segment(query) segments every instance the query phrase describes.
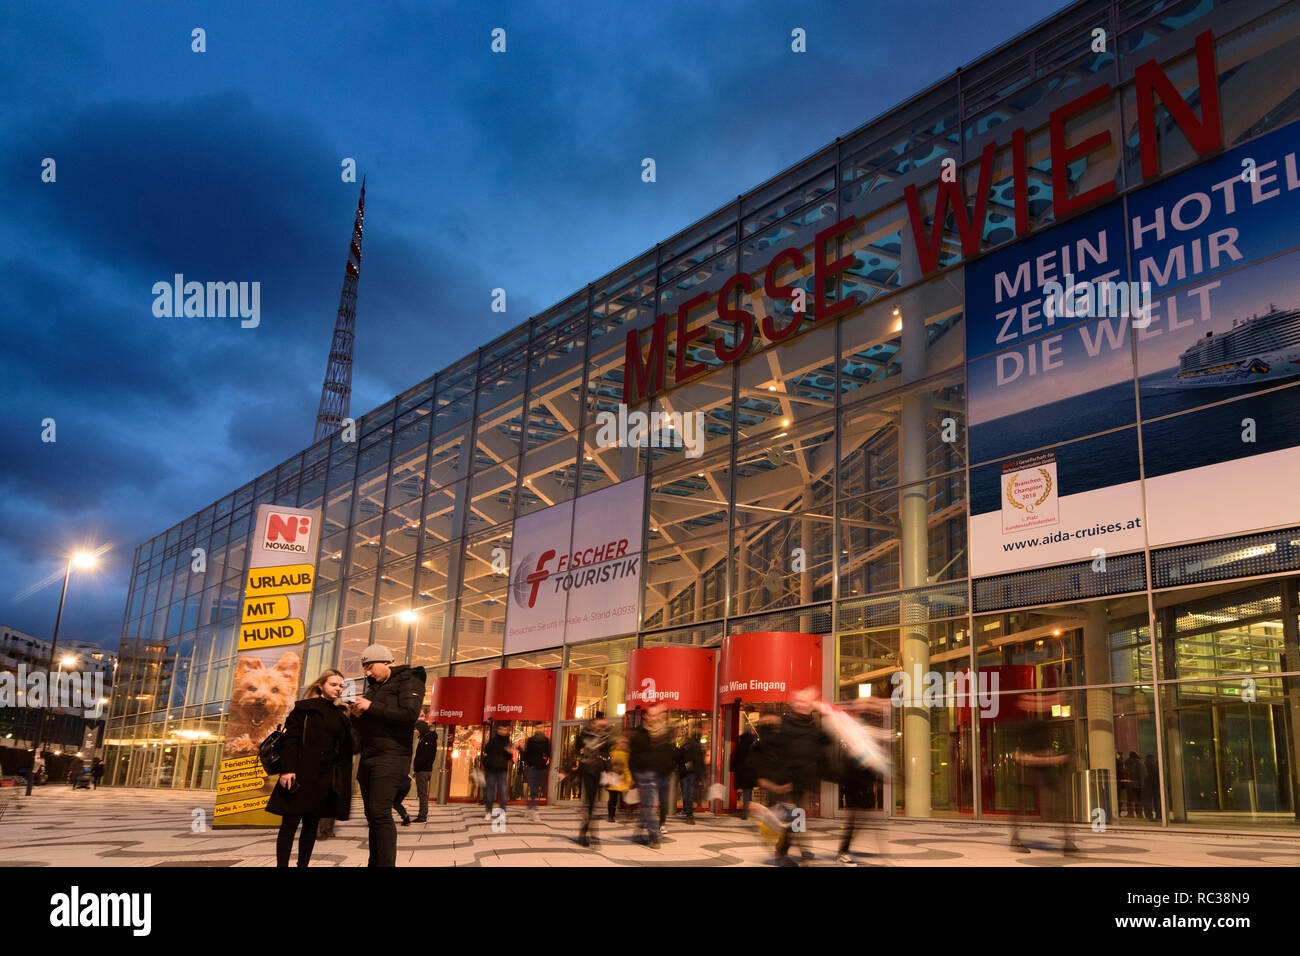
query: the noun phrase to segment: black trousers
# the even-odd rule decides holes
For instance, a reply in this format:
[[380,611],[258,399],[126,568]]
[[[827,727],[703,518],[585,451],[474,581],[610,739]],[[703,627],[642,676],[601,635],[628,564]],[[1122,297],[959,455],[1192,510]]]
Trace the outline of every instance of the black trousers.
[[362,758],[357,775],[369,831],[369,852],[368,867],[394,867],[396,863],[396,827],[393,820],[393,809],[409,786],[408,767],[410,758],[401,756],[385,756],[381,757]]
[[276,847],[277,867],[288,867],[295,833],[301,822],[302,830],[299,842],[298,867],[308,867],[317,837],[319,815],[284,815],[277,836]]
[[587,836],[589,830],[595,832],[594,807],[600,791],[600,775],[581,774],[583,791],[584,807],[581,826],[580,836]]

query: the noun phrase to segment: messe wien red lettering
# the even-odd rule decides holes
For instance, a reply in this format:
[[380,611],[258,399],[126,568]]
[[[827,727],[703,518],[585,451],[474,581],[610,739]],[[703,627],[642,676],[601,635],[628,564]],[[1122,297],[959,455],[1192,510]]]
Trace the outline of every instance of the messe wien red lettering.
[[[637,329],[627,331],[623,403],[629,406],[665,388],[669,315],[660,313],[654,321],[648,355],[643,356]],[[735,344],[729,347],[723,335],[703,344],[711,347],[719,362],[736,361],[748,351],[755,333],[754,313],[742,307],[741,295],[756,292],[754,275],[739,273],[728,278],[716,294],[717,319],[735,325]],[[817,233],[814,242],[814,292],[811,318],[814,322],[828,319],[855,305],[851,298],[829,303],[826,294],[830,279],[847,269],[855,260],[851,254],[826,262],[827,248],[832,240],[853,228],[857,217],[852,215]],[[707,338],[708,326],[689,328],[689,317],[710,312],[714,294],[707,291],[682,302],[677,309],[674,384],[683,383],[709,370],[707,363],[692,361],[688,350],[694,341]],[[778,275],[784,267],[798,271],[806,265],[801,249],[788,248],[775,254],[762,271],[762,291],[773,301],[788,301],[796,298],[796,286],[780,284]],[[762,337],[772,344],[793,335],[800,327],[805,314],[798,313],[780,328],[771,308],[758,325]]]
[[[679,385],[709,370],[708,364],[691,360],[691,344],[704,340],[694,348],[709,347],[721,363],[735,362],[749,351],[755,336],[755,315],[743,306],[744,296],[760,290],[773,302],[794,299],[796,286],[779,284],[777,276],[782,269],[804,269],[804,253],[797,247],[778,251],[762,270],[753,274],[739,273],[728,278],[716,294],[717,320],[734,325],[734,344],[729,345],[722,334],[707,342],[708,326],[690,327],[690,318],[709,314],[716,298],[707,291],[681,302],[676,311],[673,384]],[[1199,120],[1166,72],[1154,58],[1137,66],[1133,74],[1143,179],[1159,174],[1155,105],[1157,95],[1198,155],[1223,147],[1213,35],[1207,30],[1196,37],[1194,46],[1201,113]],[[904,188],[908,215],[922,275],[938,269],[944,222],[951,216],[966,258],[981,250],[998,143],[987,143],[980,153],[974,204],[967,200],[963,176],[939,177],[929,231],[916,184]],[[1048,124],[1054,219],[1058,221],[1073,211],[1115,193],[1114,177],[1073,196],[1069,192],[1068,166],[1112,144],[1108,127],[1067,145],[1066,122],[1111,99],[1112,87],[1106,82],[1050,112]],[[666,388],[670,314],[658,314],[651,329],[648,351],[642,349],[640,330],[627,331],[622,403],[632,406]],[[828,244],[857,224],[852,215],[816,234],[814,245],[814,291],[811,319],[815,322],[831,318],[857,304],[850,296],[828,303],[830,280],[854,263],[852,254],[827,262]],[[1028,169],[1025,128],[1017,128],[1010,134],[1015,236],[1029,232]],[[781,327],[770,308],[757,329],[767,343],[776,343],[798,332],[805,316],[798,313]]]
[[[1198,155],[1223,147],[1213,37],[1207,30],[1195,38],[1195,54],[1202,117],[1198,118],[1158,62],[1152,59],[1135,67],[1134,76],[1142,173],[1144,180],[1159,174],[1159,146],[1156,133],[1155,100],[1157,95]],[[967,202],[961,176],[938,180],[931,226],[928,238],[917,186],[909,183],[904,190],[910,224],[922,275],[938,269],[943,224],[950,213],[960,239],[963,257],[970,257],[980,252],[997,143],[984,145],[978,165],[978,179],[973,208]],[[1113,99],[1110,83],[1104,83],[1049,113],[1049,143],[1054,219],[1058,221],[1077,209],[1115,193],[1114,176],[1077,195],[1070,195],[1068,166],[1111,144],[1110,126],[1067,146],[1065,122]],[[1013,130],[1011,142],[1015,236],[1028,232],[1028,173],[1024,128]]]

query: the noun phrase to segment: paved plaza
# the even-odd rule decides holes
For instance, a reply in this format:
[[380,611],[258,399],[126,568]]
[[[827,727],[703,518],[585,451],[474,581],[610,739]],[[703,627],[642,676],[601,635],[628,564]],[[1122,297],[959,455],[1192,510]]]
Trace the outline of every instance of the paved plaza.
[[[0,791],[0,866],[274,866],[274,830],[212,830],[212,792],[105,788],[94,792],[46,785],[28,797],[11,790]],[[600,846],[587,849],[577,846],[578,812],[571,806],[545,808],[533,823],[522,809],[510,808],[504,832],[494,832],[477,804],[431,808],[429,822],[398,828],[398,866],[769,866],[773,857],[752,820],[701,813],[693,827],[671,817],[660,850],[638,843],[636,827],[628,823],[599,823]],[[1064,866],[1221,867],[1300,865],[1300,839],[1249,833],[1234,834],[1113,828],[1102,834],[1081,826],[1073,834],[1082,852],[1065,857],[1060,851],[1059,831],[1030,826],[1023,831],[1032,852],[1020,855],[1009,848],[1007,827],[943,821],[876,820],[854,837],[855,858],[860,865],[1056,867]],[[336,838],[317,843],[312,866],[365,866],[366,829],[357,800],[353,819],[338,825]],[[815,856],[812,865],[833,865],[840,832],[839,821],[812,819],[805,837]]]

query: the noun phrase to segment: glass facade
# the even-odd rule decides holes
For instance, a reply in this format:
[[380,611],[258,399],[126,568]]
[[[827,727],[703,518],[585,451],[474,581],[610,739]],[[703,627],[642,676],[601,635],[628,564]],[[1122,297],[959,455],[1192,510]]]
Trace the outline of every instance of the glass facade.
[[[987,681],[1006,716],[1027,688],[1053,688],[1052,748],[1070,756],[1078,793],[1107,786],[1117,823],[1293,826],[1300,817],[1300,595],[1300,527],[1214,538],[1112,556],[1103,576],[1076,562],[972,579],[968,535],[973,463],[966,435],[965,260],[955,217],[938,224],[937,269],[921,275],[904,190],[916,185],[924,208],[935,209],[937,168],[952,157],[971,182],[985,143],[997,143],[980,255],[1014,241],[1015,146],[997,128],[1024,128],[1028,231],[1051,227],[1059,189],[1075,196],[1108,181],[1121,197],[1142,186],[1134,67],[1155,57],[1183,96],[1196,101],[1195,35],[1213,31],[1225,149],[1249,142],[1300,118],[1300,11],[1295,3],[1141,2],[1078,4],[819,153],[358,420],[355,442],[334,435],[136,549],[106,740],[110,784],[213,788],[254,510],[261,503],[321,508],[323,521],[304,675],[332,666],[356,676],[361,650],[374,640],[435,675],[482,675],[497,667],[555,667],[573,694],[562,722],[621,702],[629,648],[662,644],[717,645],[728,634],[780,629],[824,634],[838,684],[825,697],[889,696],[906,661]],[[535,654],[504,656],[506,590],[498,559],[510,553],[514,519],[643,474],[647,477],[639,631]],[[718,314],[717,296],[691,312],[691,328],[707,331],[684,347],[669,336],[668,362],[699,361],[706,371],[637,407],[704,413],[703,453],[602,446],[595,419],[623,401],[627,330],[644,328],[743,271],[756,277],[784,249],[802,251],[777,277],[841,312],[814,323],[783,299],[751,298],[756,322],[794,330],[776,343],[757,333],[733,362],[718,360],[712,341],[740,351],[736,322]],[[967,705],[949,684],[925,715],[894,713],[900,757],[927,752],[928,782],[896,772],[881,801],[891,812],[1001,821],[1016,805],[1013,761],[1022,727]],[[1105,78],[1113,92],[1071,120],[1111,141],[1062,171],[1048,164],[1051,111]],[[1199,161],[1162,105],[1157,108],[1162,176]],[[1061,438],[1076,445],[1132,440],[1135,474],[1145,467],[1139,419]],[[850,263],[818,288],[817,255]],[[855,224],[819,249],[816,234],[851,215]],[[1300,401],[1300,382],[1276,389],[1293,409]],[[1090,44],[1095,26],[1112,38],[1101,54]]]

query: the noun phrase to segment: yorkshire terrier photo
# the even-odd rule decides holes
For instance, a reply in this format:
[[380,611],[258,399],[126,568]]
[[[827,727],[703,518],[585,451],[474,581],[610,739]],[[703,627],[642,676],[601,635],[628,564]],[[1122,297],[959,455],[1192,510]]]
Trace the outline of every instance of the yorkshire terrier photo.
[[273,667],[267,667],[259,657],[250,654],[237,658],[231,707],[226,732],[224,758],[256,754],[261,743],[277,726],[283,723],[294,706],[299,682],[301,659],[297,653],[285,653]]

